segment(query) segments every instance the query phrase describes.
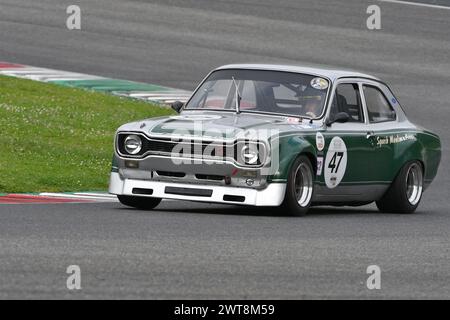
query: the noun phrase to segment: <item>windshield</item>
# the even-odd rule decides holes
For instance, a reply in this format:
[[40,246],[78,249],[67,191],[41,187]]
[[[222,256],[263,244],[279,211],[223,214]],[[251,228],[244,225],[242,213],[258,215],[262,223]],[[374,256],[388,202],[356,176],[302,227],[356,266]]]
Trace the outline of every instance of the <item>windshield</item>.
[[[318,118],[322,113],[328,89],[330,83],[326,79],[310,75],[277,71],[248,70],[238,69],[216,70],[206,79],[186,105],[184,109],[207,110],[226,110],[235,111],[237,102],[240,112],[258,112],[273,113],[291,116],[311,118]],[[236,92],[241,99],[235,99]]]

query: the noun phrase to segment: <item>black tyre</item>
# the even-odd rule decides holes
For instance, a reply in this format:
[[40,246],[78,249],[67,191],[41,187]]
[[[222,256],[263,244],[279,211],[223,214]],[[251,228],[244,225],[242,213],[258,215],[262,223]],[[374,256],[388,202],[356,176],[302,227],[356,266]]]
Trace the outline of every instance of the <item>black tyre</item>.
[[375,202],[379,210],[383,212],[400,213],[413,213],[418,206],[422,197],[423,187],[423,169],[422,164],[418,161],[412,161],[405,164],[402,168],[384,196],[379,200]]
[[285,197],[282,206],[286,209],[289,214],[296,216],[304,216],[310,207],[313,193],[315,176],[313,168],[309,159],[305,156],[299,156],[295,161],[289,174]]
[[161,198],[144,197],[140,197],[123,195],[118,195],[117,197],[122,204],[131,207],[138,208],[136,209],[150,210],[155,208],[161,202]]

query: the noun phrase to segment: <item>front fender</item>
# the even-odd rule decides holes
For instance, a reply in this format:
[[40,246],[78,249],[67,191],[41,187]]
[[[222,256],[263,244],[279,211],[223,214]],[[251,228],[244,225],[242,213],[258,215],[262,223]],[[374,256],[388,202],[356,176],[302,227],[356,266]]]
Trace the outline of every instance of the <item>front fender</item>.
[[[272,146],[273,152],[278,152],[278,159],[271,158],[273,162],[278,160],[278,166],[275,167],[274,174],[268,177],[268,182],[286,182],[293,163],[300,154],[304,154],[309,157],[314,170],[316,170],[316,161],[317,157],[316,150],[312,142],[306,137],[298,135],[300,136],[294,136],[280,137],[276,140],[272,141]],[[277,165],[274,162],[272,168]]]

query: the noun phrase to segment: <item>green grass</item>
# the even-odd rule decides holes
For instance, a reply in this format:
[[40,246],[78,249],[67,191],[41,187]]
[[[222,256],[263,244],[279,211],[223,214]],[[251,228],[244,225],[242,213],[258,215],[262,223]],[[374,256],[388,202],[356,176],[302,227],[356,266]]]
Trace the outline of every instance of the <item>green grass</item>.
[[0,193],[24,192],[100,190],[107,190],[113,150],[114,131],[122,124],[136,120],[171,114],[170,109],[160,107],[143,102],[80,89],[76,89],[10,77],[0,76]]

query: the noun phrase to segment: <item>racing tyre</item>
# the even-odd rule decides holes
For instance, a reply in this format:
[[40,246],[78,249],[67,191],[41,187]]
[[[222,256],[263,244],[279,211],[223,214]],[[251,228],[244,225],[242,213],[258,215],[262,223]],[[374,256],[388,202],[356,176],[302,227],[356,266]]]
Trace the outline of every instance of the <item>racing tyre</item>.
[[145,210],[149,210],[153,209],[161,202],[161,198],[144,197],[140,197],[123,195],[117,195],[118,198],[120,202],[124,205],[135,208]]
[[289,174],[285,197],[282,205],[292,216],[304,216],[310,207],[313,193],[315,175],[310,160],[305,156],[300,156],[295,161]]
[[412,161],[404,165],[384,196],[380,200],[376,201],[376,205],[381,212],[402,213],[408,214],[414,212],[418,206],[422,197],[423,187],[423,168],[420,162],[416,161]]

